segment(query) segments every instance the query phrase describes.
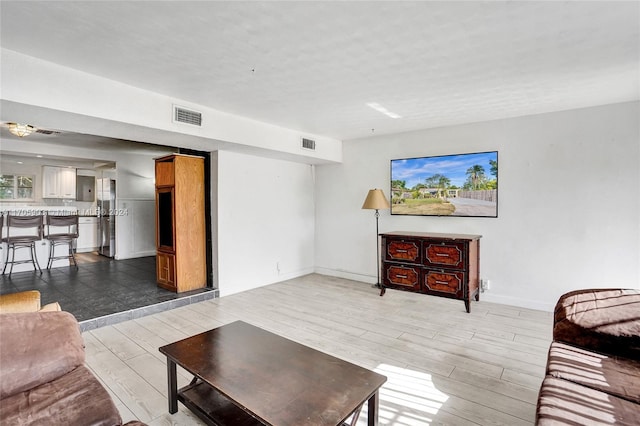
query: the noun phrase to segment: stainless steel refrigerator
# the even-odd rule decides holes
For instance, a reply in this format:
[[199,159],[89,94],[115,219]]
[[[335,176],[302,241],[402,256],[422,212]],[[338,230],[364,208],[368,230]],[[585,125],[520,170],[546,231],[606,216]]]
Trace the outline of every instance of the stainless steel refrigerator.
[[97,203],[99,246],[99,254],[109,257],[114,257],[116,248],[115,241],[115,218],[114,213],[116,208],[115,199],[115,193],[116,183],[114,179],[105,178],[101,179],[97,179]]

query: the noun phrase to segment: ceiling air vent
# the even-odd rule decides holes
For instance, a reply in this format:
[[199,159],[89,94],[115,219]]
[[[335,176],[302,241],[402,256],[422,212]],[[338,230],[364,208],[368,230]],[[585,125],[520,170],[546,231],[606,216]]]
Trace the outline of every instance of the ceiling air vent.
[[59,133],[61,132],[57,131],[42,129],[38,129],[34,132],[36,133],[48,135],[54,135],[61,134]]
[[173,121],[176,122],[184,123],[199,126],[201,126],[202,122],[202,114],[199,112],[190,110],[174,105]]
[[305,149],[311,150],[315,150],[316,142],[313,140],[305,138],[302,138],[302,148]]

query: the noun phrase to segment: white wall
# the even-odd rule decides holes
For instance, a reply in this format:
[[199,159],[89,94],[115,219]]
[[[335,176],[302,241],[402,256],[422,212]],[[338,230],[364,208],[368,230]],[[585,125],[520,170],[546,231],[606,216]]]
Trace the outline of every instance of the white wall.
[[223,151],[219,151],[213,158],[217,163],[217,202],[218,208],[217,223],[214,227],[217,231],[218,269],[217,273],[220,295],[225,296],[313,272],[314,250],[314,166]]
[[[14,204],[18,205],[23,204],[27,204],[31,205],[36,203],[42,205],[64,205],[60,199],[58,203],[51,199],[42,199],[42,166],[46,165],[66,167],[82,168],[91,167],[86,161],[69,161],[52,158],[26,158],[19,156],[5,154],[6,141],[0,141],[0,173],[4,174],[29,175],[34,177],[34,184],[33,199],[25,201],[13,201],[7,202],[0,199],[0,205]],[[96,203],[73,201],[72,204],[80,209],[89,209]],[[18,142],[25,142],[22,139]]]
[[391,216],[388,211],[381,212],[380,231],[413,231],[481,234],[481,277],[491,280],[491,290],[482,294],[480,299],[528,307],[551,310],[559,295],[572,289],[592,287],[619,287],[640,288],[640,172],[640,110],[638,102],[613,105],[348,141],[344,141],[343,164],[317,167],[316,197],[315,264],[318,272],[375,283],[376,268],[375,223],[373,211],[360,209],[367,191],[375,187],[382,188],[389,195],[390,159],[495,150],[499,150],[499,218],[460,218]]
[[123,259],[147,256],[152,256],[156,255],[155,230],[155,162],[152,155],[130,154],[118,154],[116,158],[116,200],[117,204],[116,217],[116,259]]

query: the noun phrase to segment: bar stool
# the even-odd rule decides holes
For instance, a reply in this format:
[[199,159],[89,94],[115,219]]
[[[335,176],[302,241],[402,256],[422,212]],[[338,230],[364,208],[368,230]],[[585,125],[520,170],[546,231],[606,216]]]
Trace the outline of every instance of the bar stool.
[[[7,236],[3,240],[7,245],[7,254],[5,263],[2,274],[4,275],[8,265],[10,264],[9,277],[11,275],[14,264],[32,263],[35,271],[36,267],[42,273],[40,266],[37,259],[36,248],[36,242],[42,240],[43,226],[43,217],[41,214],[35,215],[13,215],[9,212],[6,217],[7,223]],[[15,250],[21,248],[28,248],[30,252],[30,259],[15,261]],[[9,262],[9,252],[11,252],[11,259]]]
[[[49,258],[46,269],[50,269],[55,260],[64,259],[69,259],[70,264],[72,263],[77,269],[78,267],[75,256],[75,243],[78,237],[78,215],[46,215],[47,234],[45,238],[49,241]],[[65,255],[55,256],[55,247],[59,245],[66,245],[68,248],[68,254]],[[52,234],[52,227],[55,229]]]

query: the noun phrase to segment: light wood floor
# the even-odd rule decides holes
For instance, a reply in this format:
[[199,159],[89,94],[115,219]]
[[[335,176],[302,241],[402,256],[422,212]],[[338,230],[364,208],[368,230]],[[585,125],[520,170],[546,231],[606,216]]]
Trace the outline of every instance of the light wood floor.
[[[87,351],[87,364],[109,390],[125,421],[138,419],[151,425],[201,425],[200,421],[181,405],[178,413],[169,416],[167,409],[166,361],[158,350],[160,346],[236,320],[242,320],[314,348],[386,375],[388,380],[381,390],[380,424],[413,426],[438,424],[463,425],[533,425],[537,393],[543,377],[547,351],[551,340],[552,314],[480,301],[472,303],[470,314],[465,313],[463,301],[390,290],[382,298],[369,284],[318,275],[303,277],[234,295],[195,304],[83,333]],[[186,385],[192,378],[179,368],[178,386]],[[366,408],[360,419],[359,425],[366,425]]]

